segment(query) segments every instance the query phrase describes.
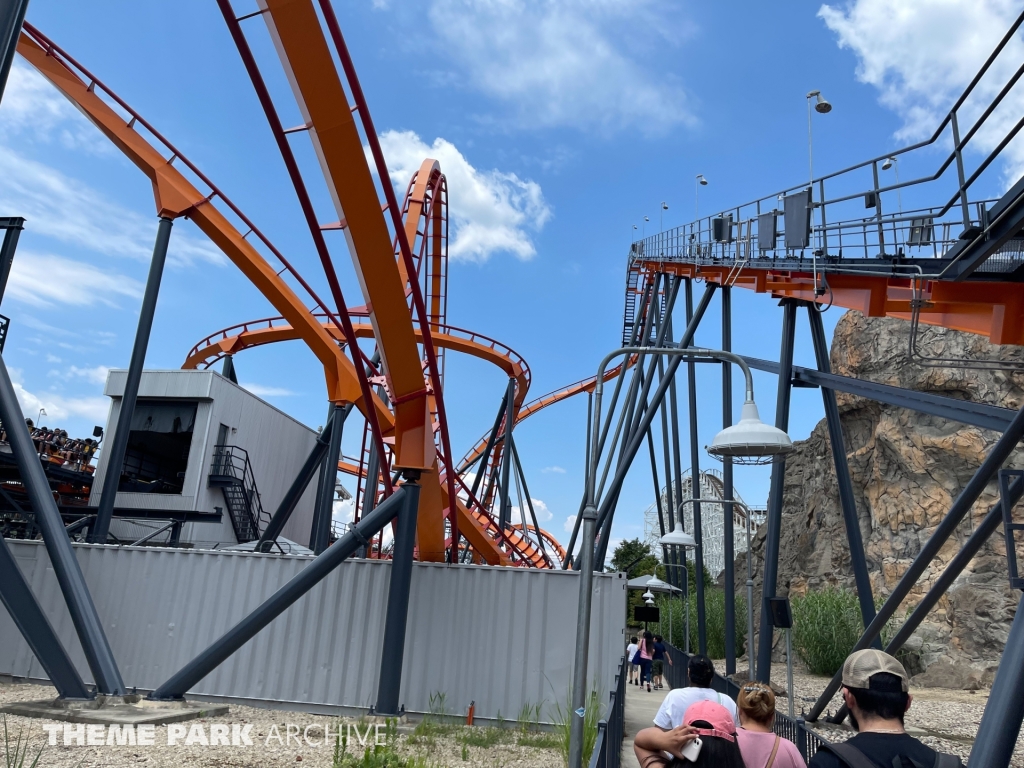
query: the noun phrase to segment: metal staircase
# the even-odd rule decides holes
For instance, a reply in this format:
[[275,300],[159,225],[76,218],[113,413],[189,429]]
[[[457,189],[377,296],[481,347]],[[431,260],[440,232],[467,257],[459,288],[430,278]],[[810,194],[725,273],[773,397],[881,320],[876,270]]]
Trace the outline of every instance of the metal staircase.
[[239,447],[231,445],[216,445],[208,483],[208,487],[220,487],[223,492],[227,508],[238,543],[244,543],[257,540],[270,519],[263,509],[247,451]]

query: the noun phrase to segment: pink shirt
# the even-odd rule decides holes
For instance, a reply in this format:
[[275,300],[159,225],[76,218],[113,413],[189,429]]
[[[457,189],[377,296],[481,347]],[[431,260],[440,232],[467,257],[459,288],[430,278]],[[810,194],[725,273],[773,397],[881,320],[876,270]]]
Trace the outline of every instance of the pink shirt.
[[[737,742],[746,768],[766,768],[774,746],[776,737],[774,733],[764,733],[737,728]],[[781,738],[772,768],[806,768],[806,764],[800,755],[795,745],[787,739]]]
[[653,643],[651,647],[648,647],[647,641],[641,638],[639,645],[640,650],[641,658],[647,660],[651,660],[653,655]]

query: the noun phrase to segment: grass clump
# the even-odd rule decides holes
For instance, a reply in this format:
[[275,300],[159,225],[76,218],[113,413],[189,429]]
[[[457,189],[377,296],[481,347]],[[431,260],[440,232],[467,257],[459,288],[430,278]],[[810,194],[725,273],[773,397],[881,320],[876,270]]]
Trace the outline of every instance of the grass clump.
[[841,668],[863,631],[863,627],[857,594],[849,589],[827,586],[792,599],[793,627],[793,645],[812,673],[831,676]]
[[[592,690],[586,698],[583,734],[582,765],[589,765],[596,742],[601,711],[600,699],[596,690]],[[573,711],[570,692],[566,697],[564,705],[556,702],[556,731],[552,735],[562,756],[564,764],[568,765],[569,752],[572,718],[580,717]]]
[[339,735],[335,747],[332,764],[334,768],[439,768],[436,763],[429,762],[423,757],[404,757],[397,752],[398,731],[396,721],[388,719],[385,725],[385,743],[366,748],[361,755],[347,753],[347,737]]
[[5,753],[5,768],[37,768],[44,747],[39,748],[34,757],[30,755],[28,740],[20,730],[13,741],[9,732],[6,715],[4,715],[3,722]]

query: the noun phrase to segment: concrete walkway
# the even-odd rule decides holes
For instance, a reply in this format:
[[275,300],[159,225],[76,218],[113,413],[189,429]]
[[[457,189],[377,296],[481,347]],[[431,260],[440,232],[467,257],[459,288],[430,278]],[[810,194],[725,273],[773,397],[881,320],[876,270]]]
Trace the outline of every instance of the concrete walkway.
[[624,735],[621,753],[621,767],[626,768],[639,768],[639,763],[636,758],[633,749],[633,740],[636,733],[641,729],[653,726],[653,720],[663,700],[670,689],[667,683],[663,689],[647,692],[646,687],[642,688],[634,685],[626,685],[624,721]]

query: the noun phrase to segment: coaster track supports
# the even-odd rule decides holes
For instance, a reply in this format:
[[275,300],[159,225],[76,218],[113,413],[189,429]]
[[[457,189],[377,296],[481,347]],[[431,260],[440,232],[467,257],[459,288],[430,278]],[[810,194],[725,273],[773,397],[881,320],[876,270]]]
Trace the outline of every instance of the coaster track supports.
[[[834,390],[821,386],[821,392],[838,487],[838,493],[850,549],[851,560],[864,627],[868,626],[874,618],[875,610],[870,578],[868,572],[855,497],[847,458],[841,421]],[[818,371],[824,373],[831,373],[828,349],[820,313],[813,304],[806,305]]]
[[[776,596],[785,474],[785,456],[778,456],[773,459],[769,497],[768,526],[765,548],[765,555],[757,665],[757,680],[767,684],[770,680],[772,649],[774,637],[768,599]],[[779,370],[786,373],[779,376],[775,426],[788,433],[792,380],[791,372],[792,368],[795,334],[797,301],[787,299],[782,301],[783,313],[783,323]]]
[[[691,358],[687,363],[689,427],[691,462],[691,498],[699,500],[693,502],[694,536],[696,541],[695,556],[695,579],[698,632],[698,650],[701,655],[707,655],[706,613],[704,576],[703,537],[703,530],[701,514],[698,427],[695,363]],[[686,283],[686,309],[688,323],[692,318],[693,297],[692,292],[692,280],[688,279]]]
[[106,544],[128,442],[158,297],[173,220],[165,216],[161,216],[140,314],[128,372],[113,438],[106,450],[105,469],[96,518],[89,534],[90,543]]
[[[736,673],[735,622],[735,581],[734,522],[735,504],[723,505],[724,539],[724,560],[725,564],[724,581],[725,605],[724,604],[726,678]],[[721,288],[722,322],[722,350],[732,352],[731,287],[726,285]],[[732,425],[733,400],[732,388],[731,365],[722,364],[722,381],[723,429]],[[731,457],[725,457],[723,461],[723,497],[725,501],[732,501],[734,493],[733,466]],[[752,639],[748,637],[748,647]]]

